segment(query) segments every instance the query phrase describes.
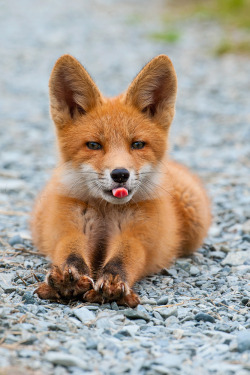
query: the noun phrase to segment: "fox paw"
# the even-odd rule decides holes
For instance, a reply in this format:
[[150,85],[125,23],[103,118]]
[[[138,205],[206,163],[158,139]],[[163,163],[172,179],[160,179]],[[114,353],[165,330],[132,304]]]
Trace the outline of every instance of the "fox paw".
[[95,289],[91,289],[84,294],[83,299],[84,301],[92,303],[96,303],[103,304],[105,301],[104,297],[97,291]]
[[55,289],[50,286],[45,282],[42,282],[39,287],[35,290],[33,294],[37,294],[40,299],[46,299],[54,301],[59,301],[61,300],[61,296],[60,295]]
[[129,293],[121,298],[121,299],[117,301],[117,304],[120,305],[124,305],[129,307],[134,308],[139,304],[140,304],[140,300],[138,295],[131,289],[130,289]]
[[75,266],[71,266],[67,265],[62,269],[54,265],[49,272],[46,277],[46,282],[42,283],[34,292],[42,299],[48,299],[53,300],[66,299],[68,300],[76,298],[76,297],[84,294],[93,287],[93,280],[89,277],[85,275],[81,275]]
[[140,302],[139,298],[136,293],[134,293],[127,283],[123,281],[119,275],[105,274],[97,281],[95,285],[93,290],[88,291],[84,296],[84,300],[91,302],[95,302],[100,303],[116,301],[120,305],[125,305],[131,307],[136,307]]
[[100,292],[104,298],[110,301],[113,300],[117,300],[121,297],[127,294],[128,294],[130,288],[128,286],[124,281],[122,281],[120,275],[104,274],[96,283],[94,288],[95,290]]

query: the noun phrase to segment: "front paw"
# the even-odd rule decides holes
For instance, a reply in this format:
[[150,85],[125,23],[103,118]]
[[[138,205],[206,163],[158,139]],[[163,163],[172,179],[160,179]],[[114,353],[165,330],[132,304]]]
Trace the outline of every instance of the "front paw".
[[120,275],[105,274],[98,279],[95,285],[94,290],[88,291],[83,298],[90,302],[97,302],[99,303],[116,301],[118,305],[123,305],[131,307],[136,307],[140,302],[138,295],[130,288],[126,282],[121,279]]
[[75,266],[71,265],[67,265],[62,269],[54,265],[49,272],[46,277],[46,282],[42,283],[34,292],[42,299],[56,300],[65,299],[69,300],[74,299],[84,294],[93,287],[93,281],[90,277],[85,275],[81,275]]
[[47,299],[53,301],[60,301],[61,299],[61,297],[57,291],[46,283],[47,282],[42,282],[39,286],[34,292],[33,294],[37,294],[40,299]]
[[117,275],[108,274],[104,274],[101,278],[99,278],[95,285],[94,289],[100,293],[101,293],[104,298],[109,300],[109,301],[113,300],[117,300],[123,296],[129,293],[129,288],[126,282],[122,281],[121,277],[117,274]]
[[140,300],[138,295],[131,289],[127,295],[125,295],[119,300],[117,302],[118,305],[124,305],[129,307],[134,308],[139,304],[140,304]]

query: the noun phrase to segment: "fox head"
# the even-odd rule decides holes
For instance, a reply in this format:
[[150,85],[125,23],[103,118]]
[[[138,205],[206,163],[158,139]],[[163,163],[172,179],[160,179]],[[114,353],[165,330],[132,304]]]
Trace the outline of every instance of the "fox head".
[[62,169],[61,182],[70,196],[84,200],[94,198],[105,200],[113,204],[123,204],[131,200],[135,202],[152,198],[156,187],[160,180],[162,161],[166,152],[168,131],[174,115],[177,86],[177,80],[174,68],[169,58],[163,54],[154,58],[139,73],[128,88],[126,92],[115,98],[104,98],[88,73],[76,59],[69,55],[63,55],[56,63],[51,74],[49,85],[50,91],[50,107],[51,115],[56,127],[59,147],[62,163]]

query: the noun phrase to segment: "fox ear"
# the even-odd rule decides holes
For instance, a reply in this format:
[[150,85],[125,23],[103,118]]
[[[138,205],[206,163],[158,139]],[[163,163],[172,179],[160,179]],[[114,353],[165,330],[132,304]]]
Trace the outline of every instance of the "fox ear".
[[61,127],[70,121],[74,120],[77,116],[85,114],[94,107],[102,102],[102,97],[97,87],[87,72],[83,67],[76,59],[69,55],[64,55],[58,59],[52,71],[49,82],[50,106],[51,116],[57,127]]
[[171,61],[166,55],[159,55],[153,59],[144,67],[133,81],[125,94],[125,104],[129,104],[135,106],[140,111],[150,118],[155,120],[163,126],[167,128],[170,126],[174,115],[177,89],[177,79],[175,71]]

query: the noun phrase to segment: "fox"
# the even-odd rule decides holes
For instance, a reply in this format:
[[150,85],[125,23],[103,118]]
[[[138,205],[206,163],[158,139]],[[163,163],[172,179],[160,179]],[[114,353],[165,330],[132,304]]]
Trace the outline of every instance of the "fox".
[[56,62],[49,81],[50,113],[55,126],[59,159],[51,178],[35,203],[31,221],[31,229],[33,242],[37,249],[51,260],[52,265],[45,278],[35,291],[39,298],[54,301],[80,300],[92,303],[107,303],[112,302],[134,308],[140,303],[139,295],[133,290],[134,284],[145,276],[153,274],[171,266],[177,258],[192,255],[202,244],[211,224],[210,200],[200,179],[183,165],[168,159],[168,142],[170,126],[174,117],[177,91],[177,79],[174,67],[168,56],[160,55],[149,61],[134,79],[125,92],[113,98],[104,97],[90,76],[80,62],[70,55],[63,55]]

